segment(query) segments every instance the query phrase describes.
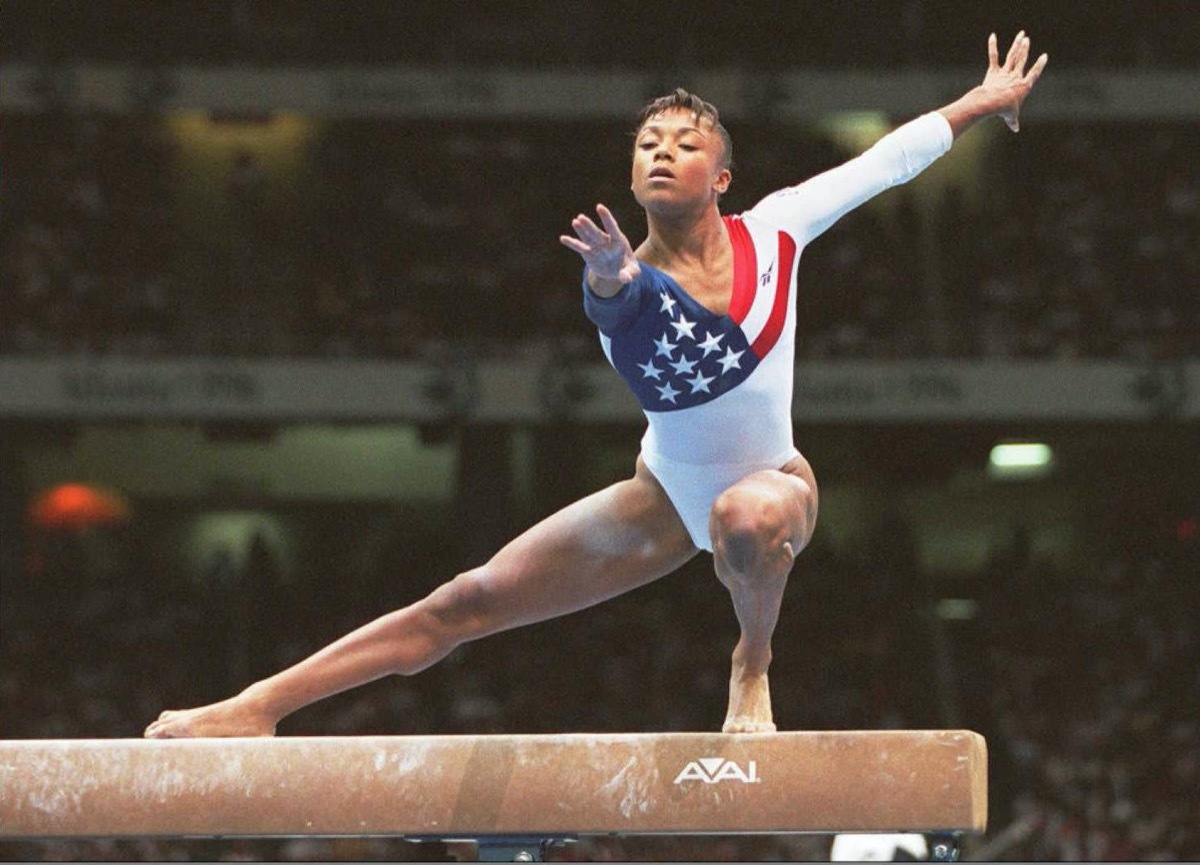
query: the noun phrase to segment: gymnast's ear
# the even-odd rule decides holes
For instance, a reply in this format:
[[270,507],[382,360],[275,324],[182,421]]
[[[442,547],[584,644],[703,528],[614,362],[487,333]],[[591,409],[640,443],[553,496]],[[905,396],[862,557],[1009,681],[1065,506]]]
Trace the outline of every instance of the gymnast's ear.
[[732,181],[732,175],[730,169],[724,167],[717,174],[713,184],[713,189],[720,195],[726,193]]

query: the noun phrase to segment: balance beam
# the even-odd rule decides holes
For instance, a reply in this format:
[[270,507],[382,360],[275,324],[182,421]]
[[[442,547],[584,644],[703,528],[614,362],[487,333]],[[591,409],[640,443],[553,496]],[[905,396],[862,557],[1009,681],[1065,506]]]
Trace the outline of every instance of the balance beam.
[[184,837],[400,836],[412,838],[467,839],[502,836],[561,838],[598,834],[683,834],[887,832],[983,832],[986,826],[986,745],[973,731],[789,732],[741,735],[682,733],[147,740],[29,740],[0,742],[0,838],[169,836]]

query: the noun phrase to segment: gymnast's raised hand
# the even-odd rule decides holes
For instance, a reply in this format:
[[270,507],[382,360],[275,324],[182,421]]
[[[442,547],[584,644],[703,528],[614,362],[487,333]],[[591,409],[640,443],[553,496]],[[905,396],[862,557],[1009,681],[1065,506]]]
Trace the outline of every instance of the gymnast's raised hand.
[[1049,59],[1046,53],[1041,54],[1032,66],[1026,71],[1031,48],[1030,38],[1023,29],[1014,39],[1002,64],[999,60],[997,37],[994,33],[989,36],[987,44],[988,66],[982,83],[951,104],[941,109],[941,113],[947,118],[956,138],[974,121],[989,116],[999,116],[1013,132],[1018,132],[1020,108],[1045,69]]
[[608,208],[602,204],[598,204],[596,210],[603,228],[597,226],[593,220],[581,213],[572,220],[571,225],[577,236],[561,235],[560,243],[580,254],[589,270],[589,287],[601,296],[610,296],[618,291],[621,285],[631,282],[640,275],[641,269],[631,245]]

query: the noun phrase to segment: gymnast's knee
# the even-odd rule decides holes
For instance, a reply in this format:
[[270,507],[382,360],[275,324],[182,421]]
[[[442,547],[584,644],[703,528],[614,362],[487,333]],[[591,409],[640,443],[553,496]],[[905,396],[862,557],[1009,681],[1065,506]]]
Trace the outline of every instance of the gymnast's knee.
[[715,555],[722,566],[732,574],[750,576],[785,576],[790,570],[794,552],[791,548],[791,531],[785,503],[777,496],[760,490],[735,488],[723,492],[715,501],[710,517],[710,531]]

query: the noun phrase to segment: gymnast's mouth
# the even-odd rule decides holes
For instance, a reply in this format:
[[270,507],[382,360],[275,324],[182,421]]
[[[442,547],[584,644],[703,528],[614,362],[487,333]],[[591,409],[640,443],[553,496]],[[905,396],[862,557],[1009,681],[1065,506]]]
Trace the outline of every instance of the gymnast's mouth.
[[664,167],[656,167],[649,172],[648,179],[665,178],[674,179],[674,174],[668,169]]

